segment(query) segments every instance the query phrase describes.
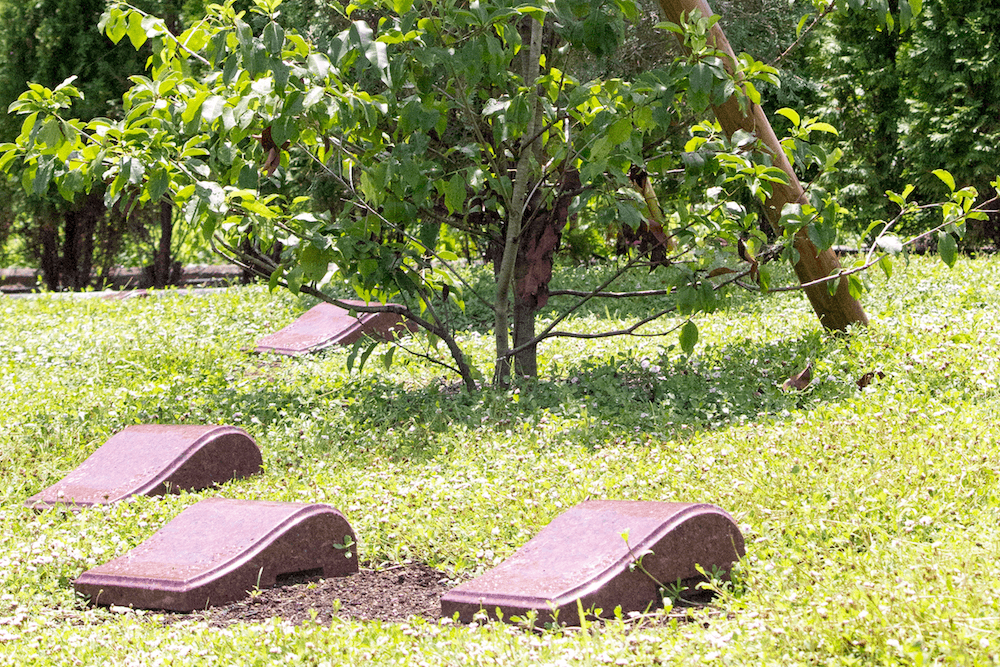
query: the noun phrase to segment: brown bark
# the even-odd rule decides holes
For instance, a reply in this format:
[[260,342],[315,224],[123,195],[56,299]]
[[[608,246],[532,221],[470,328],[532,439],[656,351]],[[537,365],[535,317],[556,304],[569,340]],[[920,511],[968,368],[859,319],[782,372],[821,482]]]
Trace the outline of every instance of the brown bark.
[[[730,135],[741,129],[757,136],[770,151],[774,165],[784,171],[789,181],[789,185],[773,184],[773,193],[765,202],[765,214],[770,225],[778,234],[782,232],[780,221],[781,211],[786,203],[808,203],[804,191],[791,166],[761,106],[747,102],[749,108],[742,110],[735,96],[714,109],[717,119],[725,132]],[[849,294],[848,281],[843,279],[834,295],[830,295],[826,283],[804,288],[807,295],[824,328],[842,330],[851,324],[868,324],[868,319],[860,303]],[[802,229],[795,235],[794,244],[800,258],[794,267],[800,282],[804,284],[824,278],[840,267],[839,260],[831,248],[820,253],[809,238],[806,230]],[[659,0],[668,21],[680,23],[681,13],[688,15],[696,9],[705,17],[714,14],[706,0]],[[717,24],[710,30],[715,47],[727,54],[731,65],[735,62],[735,56],[721,28]]]
[[160,201],[160,237],[157,251],[154,261],[154,288],[162,289],[171,282],[171,250],[173,226],[172,203],[165,199]]
[[58,239],[58,229],[53,210],[47,208],[40,214],[43,219],[40,230],[41,262],[42,275],[47,289],[51,291],[58,291],[60,279]]
[[514,269],[513,332],[514,349],[519,351],[514,354],[514,371],[519,375],[533,377],[537,375],[537,345],[525,345],[535,338],[534,322],[537,311],[547,304],[554,263],[554,256],[560,244],[562,233],[569,219],[569,208],[581,185],[578,171],[571,169],[564,174],[559,183],[555,201],[546,207],[540,196],[529,203],[520,237]]

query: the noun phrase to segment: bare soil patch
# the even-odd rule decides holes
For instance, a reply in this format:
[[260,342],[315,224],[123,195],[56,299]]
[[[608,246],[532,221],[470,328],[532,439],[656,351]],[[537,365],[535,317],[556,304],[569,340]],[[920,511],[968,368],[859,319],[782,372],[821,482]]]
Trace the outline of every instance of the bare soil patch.
[[312,621],[327,625],[334,616],[353,619],[398,622],[417,616],[432,620],[440,617],[440,597],[457,583],[450,580],[447,574],[423,564],[404,564],[377,570],[362,568],[357,574],[329,579],[301,577],[284,581],[278,586],[255,593],[243,601],[188,614],[166,613],[163,618],[165,625],[187,620],[204,620],[215,627],[241,622],[259,623],[277,617],[296,624]]

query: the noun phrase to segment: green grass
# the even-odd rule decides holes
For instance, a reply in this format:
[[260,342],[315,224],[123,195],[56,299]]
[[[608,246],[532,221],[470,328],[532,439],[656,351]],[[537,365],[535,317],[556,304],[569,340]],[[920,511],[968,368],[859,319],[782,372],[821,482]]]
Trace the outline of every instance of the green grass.
[[[240,288],[208,295],[125,300],[0,299],[0,664],[430,664],[1000,664],[1000,444],[1000,314],[1000,260],[961,260],[951,272],[931,260],[912,260],[865,300],[873,326],[841,336],[824,333],[801,296],[732,297],[724,310],[697,318],[702,338],[692,358],[682,356],[675,337],[559,341],[541,349],[542,380],[508,391],[456,392],[457,382],[421,360],[403,357],[388,371],[373,357],[361,374],[345,371],[346,350],[300,359],[259,358],[243,352],[257,337],[293,320],[308,304],[258,288]],[[330,503],[345,512],[358,534],[362,562],[424,561],[464,578],[483,571],[509,555],[560,512],[587,497],[716,503],[737,518],[747,540],[747,556],[715,604],[660,627],[611,623],[589,628],[532,633],[499,624],[473,627],[442,623],[379,624],[336,619],[332,625],[242,624],[219,630],[194,621],[163,627],[154,613],[86,608],[74,597],[70,581],[82,571],[126,552],[194,501],[218,493],[231,497]],[[265,474],[202,493],[145,499],[80,513],[26,511],[21,501],[65,475],[113,433],[130,424],[149,422],[232,423],[246,428],[263,448]],[[637,308],[589,310],[570,325],[584,331],[629,322]],[[462,338],[480,364],[488,365],[491,336],[473,329]],[[780,384],[811,361],[814,381],[806,392],[783,392]],[[863,391],[854,383],[869,370],[885,373]]]

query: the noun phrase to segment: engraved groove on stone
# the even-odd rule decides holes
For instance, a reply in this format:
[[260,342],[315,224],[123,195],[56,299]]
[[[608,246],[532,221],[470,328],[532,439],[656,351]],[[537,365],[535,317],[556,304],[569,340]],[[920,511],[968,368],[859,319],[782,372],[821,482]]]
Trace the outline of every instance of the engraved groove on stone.
[[262,460],[260,451],[252,438],[242,429],[231,426],[207,425],[148,425],[129,426],[113,436],[63,479],[25,501],[26,505],[39,510],[62,504],[81,507],[112,503],[133,495],[156,495],[184,490],[197,490],[260,472]]
[[[702,577],[696,566],[710,574],[715,570],[727,571],[745,554],[743,537],[731,516],[716,506],[705,504],[605,500],[583,502],[560,515],[502,564],[478,577],[456,587],[441,597],[442,615],[450,618],[457,612],[460,620],[469,623],[480,609],[494,619],[499,607],[505,620],[537,610],[539,623],[553,621],[579,625],[578,599],[585,613],[601,608],[601,617],[611,617],[618,606],[623,612],[640,611],[660,605],[659,585],[632,564],[642,554],[642,566],[666,586],[681,581],[691,584]],[[628,532],[628,546],[621,535]]]
[[115,605],[186,612],[229,603],[243,598],[255,589],[270,588],[280,576],[307,571],[321,571],[323,577],[345,576],[358,571],[355,533],[344,516],[329,505],[209,498],[192,505],[137,547],[120,557],[83,573],[74,583],[75,590],[96,605]]

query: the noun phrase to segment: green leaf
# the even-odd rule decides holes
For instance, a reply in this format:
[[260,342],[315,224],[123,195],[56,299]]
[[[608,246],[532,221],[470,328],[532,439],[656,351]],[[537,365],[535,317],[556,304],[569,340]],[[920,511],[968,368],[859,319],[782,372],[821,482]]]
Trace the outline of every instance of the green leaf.
[[324,54],[316,53],[311,53],[307,59],[307,68],[310,73],[318,79],[325,80],[328,75],[331,65],[330,61]]
[[300,260],[300,264],[303,270],[304,278],[308,281],[314,282],[322,280],[325,276],[328,270],[328,263],[324,252],[311,243],[305,245],[302,249]]
[[850,295],[856,300],[860,300],[864,292],[864,283],[858,274],[851,274],[848,278],[848,286]]
[[125,35],[127,29],[126,18],[124,14],[119,8],[116,7],[109,10],[109,19],[106,25],[105,33],[110,40],[117,45]]
[[887,190],[886,194],[889,198],[892,201],[902,208],[905,206],[906,198],[914,191],[915,187],[911,184],[907,184],[902,193],[897,193]]
[[955,265],[957,258],[957,243],[955,239],[949,232],[942,231],[938,233],[938,252],[943,262],[950,268]]
[[280,116],[271,123],[271,133],[272,139],[276,145],[280,147],[287,141],[295,142],[298,138],[298,127],[294,117],[284,116]]
[[933,173],[948,186],[951,192],[954,192],[956,186],[954,178],[951,173],[946,170],[942,169],[936,169],[931,173]]
[[456,174],[448,182],[445,192],[445,204],[450,214],[460,211],[464,208],[467,193],[465,180],[460,174]]
[[796,38],[800,37],[803,30],[807,21],[811,16],[808,14],[804,14],[800,19],[797,25],[796,30]]
[[892,259],[887,255],[882,257],[879,261],[879,265],[885,275],[887,279],[891,279],[892,275]]
[[78,170],[72,170],[64,175],[58,182],[58,189],[60,194],[68,201],[72,202],[75,198],[75,194],[83,190],[86,183],[84,175]]
[[839,288],[840,282],[843,278],[839,278],[837,279],[828,281],[827,283],[828,294],[833,297],[837,292]]
[[224,191],[219,184],[211,181],[200,181],[195,184],[197,196],[205,202],[210,210],[217,213],[224,213],[226,205],[226,196]]
[[54,156],[43,156],[39,161],[34,175],[34,179],[31,184],[33,194],[41,196],[46,192],[55,170],[55,160]]
[[698,112],[707,108],[709,101],[709,96],[715,80],[715,75],[711,68],[707,63],[699,62],[692,67],[689,79],[690,83],[690,102]]
[[790,120],[795,127],[799,127],[801,122],[800,115],[796,111],[792,109],[787,107],[783,107],[774,112],[785,117]]
[[392,0],[393,10],[397,15],[402,15],[408,12],[412,9],[413,4],[413,0]]
[[262,36],[265,47],[273,56],[280,56],[284,42],[284,29],[277,23],[271,20],[264,28]]
[[131,158],[128,162],[128,182],[133,185],[141,183],[145,172],[145,167],[141,161],[137,158]]
[[910,26],[912,19],[912,9],[908,2],[905,1],[900,4],[899,10],[900,18],[900,32],[906,31]]
[[684,353],[689,355],[693,352],[699,337],[698,327],[690,320],[684,324],[681,330],[679,338],[679,342]]
[[685,33],[683,28],[679,25],[671,22],[660,22],[654,25],[654,30],[662,30],[669,31],[675,34],[683,37]]
[[202,105],[208,94],[206,90],[198,93],[188,101],[186,107],[181,115],[182,121],[186,124],[192,123],[197,116],[200,110]]
[[612,146],[616,146],[620,145],[629,139],[632,133],[632,124],[630,119],[626,117],[619,120],[610,127],[607,134],[608,140]]
[[61,131],[59,119],[53,116],[51,116],[44,121],[41,129],[38,133],[37,140],[42,143],[51,148],[55,147],[62,142],[64,138]]
[[142,24],[143,16],[138,12],[134,11],[129,14],[127,34],[134,48],[138,50],[148,39],[145,28]]
[[814,244],[818,250],[823,251],[831,247],[836,242],[837,234],[837,229],[833,224],[812,223],[807,226],[807,232],[810,239]]
[[424,220],[421,224],[418,235],[420,243],[427,249],[433,249],[437,244],[441,227],[440,221]]
[[208,124],[212,123],[221,116],[226,103],[226,99],[218,95],[214,95],[207,98],[202,104],[201,113],[203,121]]
[[809,123],[805,128],[806,131],[819,131],[832,134],[839,137],[839,131],[831,124],[822,122]]
[[378,69],[380,73],[380,77],[385,84],[390,87],[392,86],[392,78],[388,56],[387,47],[385,43],[375,41],[370,43],[368,47],[365,51],[365,56],[369,63]]
[[277,288],[279,286],[279,282],[282,278],[284,271],[284,267],[278,266],[272,273],[269,280],[269,291],[273,293]]
[[169,172],[165,169],[159,167],[152,175],[147,182],[146,189],[149,196],[152,201],[158,201],[166,192],[170,184],[170,177]]

